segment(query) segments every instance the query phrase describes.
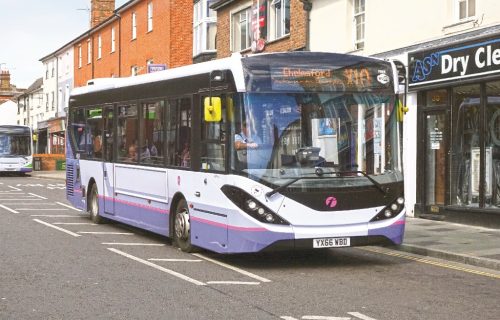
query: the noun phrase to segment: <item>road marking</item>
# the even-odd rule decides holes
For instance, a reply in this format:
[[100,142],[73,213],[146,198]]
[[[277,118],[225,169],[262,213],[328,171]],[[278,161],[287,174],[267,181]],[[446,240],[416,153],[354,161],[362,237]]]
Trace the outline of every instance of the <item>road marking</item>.
[[262,282],[271,282],[271,280],[264,278],[247,271],[243,270],[239,268],[207,257],[202,255],[202,254],[195,253],[191,255],[193,255],[211,262],[221,266],[232,270],[245,275],[249,277],[253,278]]
[[15,214],[20,213],[15,210],[8,207],[4,205],[1,205],[0,203],[0,207],[6,210],[11,212],[12,213],[17,213]]
[[47,200],[48,198],[42,196],[32,193],[28,193],[28,194],[41,199]]
[[397,257],[422,263],[444,268],[460,271],[473,274],[480,275],[493,278],[500,279],[500,274],[496,274],[472,269],[449,264],[430,260],[428,259],[420,258],[405,254],[388,251],[383,251],[373,248],[364,247],[360,249],[371,252],[390,256]]
[[364,320],[377,320],[373,318],[372,318],[358,312],[346,312],[349,314],[357,318]]
[[0,200],[5,201],[40,201],[43,199],[39,199],[25,198],[18,199],[12,198],[8,198],[4,199],[0,199]]
[[303,316],[302,319],[307,320],[351,320],[351,318],[349,317],[341,317],[323,316],[319,316],[305,315],[307,316]]
[[25,211],[67,211],[67,209],[49,208],[16,208],[16,210]]
[[202,260],[196,259],[175,259],[157,258],[149,258],[148,261],[156,261],[173,262],[202,262]]
[[23,195],[26,193],[18,193],[10,191],[0,191],[0,194],[5,195]]
[[244,285],[258,285],[261,283],[259,282],[253,282],[235,281],[207,281],[207,284],[219,284]]
[[144,264],[151,267],[179,278],[183,280],[187,281],[196,285],[204,286],[206,284],[200,281],[194,279],[182,274],[172,270],[163,267],[143,259],[134,256],[114,248],[106,248],[109,250],[115,253],[116,253],[133,260]]
[[57,225],[89,225],[96,226],[99,224],[91,223],[84,223],[76,222],[78,223],[64,222],[55,222],[52,224]]
[[70,231],[57,226],[51,224],[40,220],[38,219],[33,219],[34,221],[47,226],[63,232],[73,236],[76,237],[80,237],[81,235],[74,233]]
[[113,245],[130,246],[165,246],[165,244],[146,243],[121,243],[115,242],[117,243],[111,242],[100,243],[106,245]]
[[16,191],[21,191],[23,190],[9,185],[8,187]]
[[42,217],[59,218],[82,218],[82,216],[72,215],[29,215],[32,217]]
[[81,212],[82,210],[76,208],[66,204],[59,202],[55,202],[60,205],[68,208],[73,210]]
[[81,231],[76,232],[79,234],[87,234],[104,235],[134,235],[134,233],[116,232],[93,232]]

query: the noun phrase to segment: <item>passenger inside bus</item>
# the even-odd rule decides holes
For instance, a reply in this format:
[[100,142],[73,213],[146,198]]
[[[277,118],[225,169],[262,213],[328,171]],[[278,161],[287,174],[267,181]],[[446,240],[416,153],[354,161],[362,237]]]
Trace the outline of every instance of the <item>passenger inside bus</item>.
[[129,161],[136,162],[137,160],[137,144],[134,142],[133,144],[129,146],[128,150],[128,154],[127,159]]
[[190,154],[189,145],[186,141],[184,144],[184,148],[183,149],[179,155],[180,161],[180,166],[185,167],[189,167],[190,165]]

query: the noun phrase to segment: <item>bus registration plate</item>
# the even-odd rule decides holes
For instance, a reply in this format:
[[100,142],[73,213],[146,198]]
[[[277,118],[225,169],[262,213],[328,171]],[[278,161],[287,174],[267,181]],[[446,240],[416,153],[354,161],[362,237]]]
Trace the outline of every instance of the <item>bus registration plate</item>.
[[339,247],[346,247],[350,246],[350,238],[348,237],[345,237],[341,238],[327,238],[313,239],[313,248],[320,248]]

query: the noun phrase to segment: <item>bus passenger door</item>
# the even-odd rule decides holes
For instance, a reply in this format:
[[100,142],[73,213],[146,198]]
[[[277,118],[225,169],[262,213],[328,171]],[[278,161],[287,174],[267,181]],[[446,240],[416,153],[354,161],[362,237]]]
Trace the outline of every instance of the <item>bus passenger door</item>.
[[115,117],[113,117],[113,105],[108,105],[103,108],[102,116],[104,123],[103,142],[102,140],[103,148],[103,184],[104,206],[104,213],[114,215],[114,208],[115,204],[114,197],[114,149],[114,126],[113,122]]

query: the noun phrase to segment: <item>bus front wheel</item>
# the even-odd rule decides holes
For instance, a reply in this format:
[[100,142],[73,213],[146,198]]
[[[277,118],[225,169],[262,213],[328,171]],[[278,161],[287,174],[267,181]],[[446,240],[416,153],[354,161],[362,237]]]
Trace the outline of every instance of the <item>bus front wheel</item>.
[[185,199],[181,199],[178,203],[176,207],[174,221],[174,240],[176,245],[184,252],[193,252],[194,248],[191,243],[191,236],[190,223],[189,210]]
[[93,184],[90,191],[89,200],[89,210],[90,218],[94,223],[99,224],[103,223],[104,219],[99,215],[99,207],[98,192],[97,185]]

